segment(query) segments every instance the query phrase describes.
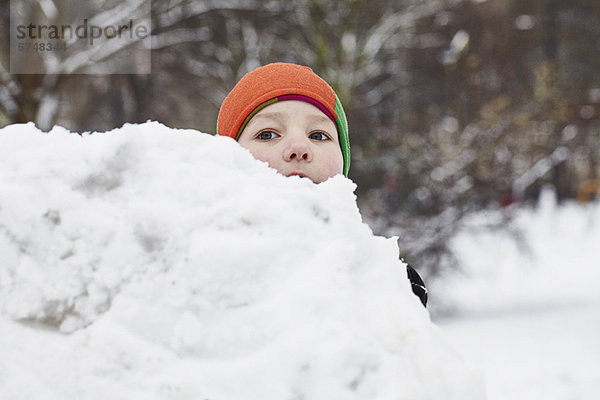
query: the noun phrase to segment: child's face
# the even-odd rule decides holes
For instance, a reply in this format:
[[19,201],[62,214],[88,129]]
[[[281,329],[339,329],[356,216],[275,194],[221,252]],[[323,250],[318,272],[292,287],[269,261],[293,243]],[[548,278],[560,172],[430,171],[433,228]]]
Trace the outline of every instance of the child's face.
[[337,130],[334,122],[316,107],[304,101],[292,100],[286,100],[265,107],[252,117],[244,129],[238,141],[241,145],[249,150],[255,158],[264,162],[285,176],[297,175],[310,178],[314,183],[320,183],[331,177],[343,172],[343,158],[339,142]]

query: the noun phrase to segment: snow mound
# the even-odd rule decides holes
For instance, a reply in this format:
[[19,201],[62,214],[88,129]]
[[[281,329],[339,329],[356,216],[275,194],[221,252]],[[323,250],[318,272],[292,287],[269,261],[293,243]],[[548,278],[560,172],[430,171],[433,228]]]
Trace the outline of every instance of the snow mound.
[[151,122],[100,133],[77,135],[58,127],[44,134],[32,124],[9,126],[0,130],[0,354],[0,397],[14,399],[243,399],[481,399],[483,390],[478,371],[469,366],[444,339],[410,289],[395,240],[374,236],[357,211],[353,182],[340,176],[318,185],[298,177],[285,178],[255,159],[231,139],[188,130],[176,130]]

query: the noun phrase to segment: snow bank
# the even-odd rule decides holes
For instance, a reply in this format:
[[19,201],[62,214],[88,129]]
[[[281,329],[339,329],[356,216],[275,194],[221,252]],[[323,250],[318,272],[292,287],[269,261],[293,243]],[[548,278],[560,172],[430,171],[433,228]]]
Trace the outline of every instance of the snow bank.
[[57,127],[45,135],[31,124],[7,126],[0,133],[0,397],[14,399],[220,399],[480,399],[483,391],[479,376],[448,344],[411,291],[394,240],[375,236],[362,221],[356,205],[353,182],[340,176],[318,185],[305,179],[283,177],[256,159],[230,139],[189,131],[170,129],[157,123],[126,126],[107,133],[76,135]]
[[549,189],[543,191],[536,207],[520,207],[504,211],[514,213],[509,227],[520,232],[516,239],[504,229],[490,230],[489,225],[502,217],[502,213],[487,211],[471,216],[466,227],[454,239],[453,246],[462,268],[428,285],[436,296],[431,299],[456,312],[451,317],[439,315],[437,322],[452,341],[483,368],[489,400],[521,399],[538,400],[597,399],[600,392],[600,286],[600,264],[598,260],[598,244],[600,240],[600,201],[580,204],[573,201],[557,204],[555,193]]
[[[555,192],[547,187],[541,194],[536,208],[524,207],[512,209],[513,218],[506,230],[489,230],[489,225],[502,218],[502,211],[486,211],[471,216],[465,227],[452,241],[452,247],[461,265],[459,273],[451,273],[430,284],[430,289],[437,295],[433,302],[433,307],[452,309],[460,314],[475,315],[488,315],[492,313],[520,312],[600,302],[600,270],[598,260],[598,244],[600,240],[600,203],[592,202],[584,205],[571,201],[558,206]],[[444,304],[436,304],[436,299],[444,299]]]

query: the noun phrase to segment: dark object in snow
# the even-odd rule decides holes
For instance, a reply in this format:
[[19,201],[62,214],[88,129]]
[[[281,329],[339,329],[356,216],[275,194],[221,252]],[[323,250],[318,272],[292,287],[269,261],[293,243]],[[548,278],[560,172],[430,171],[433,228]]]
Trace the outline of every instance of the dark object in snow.
[[414,269],[409,265],[407,263],[407,274],[410,281],[412,290],[415,295],[419,297],[424,307],[426,307],[428,295],[428,291],[422,279],[415,269]]

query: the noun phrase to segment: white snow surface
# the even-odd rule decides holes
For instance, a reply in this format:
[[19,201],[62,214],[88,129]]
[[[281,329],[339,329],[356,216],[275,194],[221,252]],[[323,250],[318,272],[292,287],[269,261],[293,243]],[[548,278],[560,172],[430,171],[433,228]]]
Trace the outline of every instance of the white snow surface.
[[594,400],[600,398],[600,264],[598,253],[600,238],[600,201],[582,204],[571,201],[558,205],[553,190],[544,189],[536,207],[518,207],[503,211],[514,214],[511,224],[521,235],[512,238],[505,230],[491,230],[485,226],[499,219],[501,212],[487,211],[473,215],[465,228],[454,239],[452,244],[460,263],[460,270],[429,283],[432,307],[454,309],[455,316],[433,319],[469,359],[483,367],[488,400]]
[[77,135],[59,127],[42,134],[33,124],[11,125],[0,131],[0,399],[120,399],[213,399],[307,399],[484,399],[481,371],[463,359],[411,292],[395,239],[375,236],[360,217],[351,180],[339,176],[317,185],[304,178],[285,178],[252,157],[233,140],[189,130],[174,130],[153,121],[100,133]]
[[463,314],[479,315],[497,312],[532,311],[554,307],[592,303],[600,303],[600,264],[597,247],[600,243],[600,201],[583,204],[574,201],[559,205],[553,189],[547,187],[542,191],[536,207],[517,207],[504,211],[513,215],[508,229],[491,229],[487,226],[501,218],[502,211],[486,211],[472,215],[458,235],[454,237],[451,244],[460,264],[460,273],[453,272],[431,283],[431,291],[437,295],[432,302],[441,301],[437,306],[452,308]]

